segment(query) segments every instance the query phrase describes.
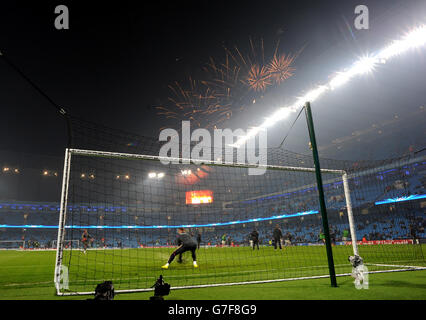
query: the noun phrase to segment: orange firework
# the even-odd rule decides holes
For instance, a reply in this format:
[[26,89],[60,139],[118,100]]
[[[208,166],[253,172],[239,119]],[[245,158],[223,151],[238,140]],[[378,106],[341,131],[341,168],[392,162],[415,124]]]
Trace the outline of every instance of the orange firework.
[[270,76],[275,82],[276,84],[280,84],[289,78],[293,75],[295,70],[292,66],[296,57],[297,56],[293,56],[277,55],[276,53],[270,62],[267,67],[267,71]]
[[223,121],[223,118],[229,118],[232,113],[229,107],[220,105],[217,97],[210,87],[189,78],[189,88],[184,89],[184,87],[178,82],[168,86],[173,93],[173,96],[168,98],[169,104],[171,106],[157,106],[158,114],[163,116],[167,119],[175,119],[179,121],[190,120],[191,124],[197,127],[209,128],[213,128],[217,127],[217,124]]
[[272,55],[267,54],[265,60],[265,53],[263,39],[255,43],[250,37],[248,51],[243,51],[236,47],[232,49],[224,47],[225,53],[224,59],[216,61],[212,57],[207,64],[203,66],[204,77],[197,80],[190,79],[184,88],[178,81],[169,86],[172,96],[165,105],[157,107],[158,115],[178,121],[189,120],[197,127],[210,128],[216,128],[225,126],[227,121],[235,114],[244,110],[249,106],[262,100],[269,88],[281,85],[294,74],[295,69],[293,66],[297,55],[287,55],[278,53],[279,41],[272,51]]
[[250,68],[249,74],[248,72],[247,82],[250,88],[256,92],[259,91],[266,91],[267,87],[271,85],[272,83],[270,80],[271,76],[266,67],[262,66],[254,65]]

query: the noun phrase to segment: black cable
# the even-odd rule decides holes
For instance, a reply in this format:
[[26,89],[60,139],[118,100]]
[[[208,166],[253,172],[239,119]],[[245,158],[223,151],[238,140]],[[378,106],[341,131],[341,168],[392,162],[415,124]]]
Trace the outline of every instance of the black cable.
[[426,147],[423,148],[418,150],[413,153],[416,154],[417,154],[422,152],[426,150]]
[[67,125],[68,140],[67,147],[70,148],[72,144],[72,140],[71,123],[66,110],[62,107],[55,103],[53,99],[52,99],[40,88],[28,77],[13,63],[6,57],[2,51],[0,51],[0,57],[2,57],[4,61],[35,89],[38,92],[48,101],[49,101],[52,106],[65,118]]
[[299,118],[301,114],[305,107],[306,106],[303,106],[300,111],[298,115],[292,124],[288,132],[278,147],[279,148],[281,148],[286,139],[290,133],[290,132],[295,124]]

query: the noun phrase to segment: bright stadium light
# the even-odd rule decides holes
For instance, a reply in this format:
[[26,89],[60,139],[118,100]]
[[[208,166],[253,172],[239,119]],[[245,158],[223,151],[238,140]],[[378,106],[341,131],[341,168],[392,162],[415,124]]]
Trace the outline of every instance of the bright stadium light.
[[[375,67],[379,60],[373,57],[364,57],[359,60],[349,69],[343,72],[338,73],[338,75],[333,78],[329,83],[329,88],[332,90],[346,83],[353,77],[359,75],[370,73]],[[312,100],[306,99],[302,104],[307,101],[314,101]]]
[[401,54],[407,50],[417,48],[426,44],[426,26],[421,26],[408,33],[405,37],[400,40],[394,41],[388,46],[379,52],[380,53],[376,56],[381,59],[387,60],[393,57]]
[[354,71],[354,75],[361,74],[365,74],[369,73],[373,71],[375,67],[378,62],[378,59],[374,57],[367,57],[369,56],[361,58],[353,67]]
[[190,170],[181,170],[181,174],[184,176],[188,176],[192,174],[192,171]]
[[363,57],[358,60],[349,68],[337,73],[327,84],[319,86],[300,97],[297,100],[293,105],[279,108],[276,112],[266,118],[262,124],[249,130],[245,136],[242,136],[231,146],[236,147],[240,147],[249,139],[256,136],[261,130],[266,129],[274,125],[278,122],[287,118],[293,113],[297,112],[297,110],[307,102],[313,102],[326,92],[331,91],[349,82],[353,77],[370,73],[374,70],[377,65],[386,63],[391,58],[413,49],[426,45],[426,25],[423,25],[406,34],[402,39],[394,41],[375,55]]
[[160,173],[154,172],[150,172],[148,175],[148,177],[151,179],[156,179],[154,178],[161,179],[165,176],[165,173],[163,172],[158,172]]

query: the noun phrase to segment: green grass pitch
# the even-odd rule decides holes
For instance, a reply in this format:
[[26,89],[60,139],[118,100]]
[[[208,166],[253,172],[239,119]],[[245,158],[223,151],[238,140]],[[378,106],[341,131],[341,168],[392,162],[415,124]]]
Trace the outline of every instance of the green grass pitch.
[[[112,279],[116,290],[124,290],[151,287],[160,274],[172,287],[281,279],[328,275],[328,268],[324,246],[290,246],[277,251],[270,247],[262,247],[253,251],[250,247],[202,248],[196,251],[199,268],[193,269],[191,255],[185,252],[183,264],[178,264],[177,257],[166,271],[160,268],[167,260],[173,248],[108,249],[104,250],[89,250],[85,254],[78,250],[64,250],[64,263],[69,266],[70,286],[71,291],[93,291],[97,283]],[[356,290],[350,276],[337,277],[338,288],[331,288],[329,278],[215,287],[172,290],[167,298],[179,300],[192,299],[202,300],[206,299],[255,299],[382,299],[426,299],[426,271],[375,273],[370,274],[369,289]],[[9,250],[0,252],[0,299],[61,299],[86,299],[90,296],[56,296],[53,282],[55,257],[56,251],[28,251]],[[426,266],[423,255],[424,245],[385,245],[381,246],[360,246],[359,251],[365,260],[370,271],[400,269],[400,265]],[[333,251],[336,274],[351,273],[351,268],[346,258],[352,253],[350,246],[334,246]],[[116,299],[147,299],[154,293],[146,292],[117,294]]]

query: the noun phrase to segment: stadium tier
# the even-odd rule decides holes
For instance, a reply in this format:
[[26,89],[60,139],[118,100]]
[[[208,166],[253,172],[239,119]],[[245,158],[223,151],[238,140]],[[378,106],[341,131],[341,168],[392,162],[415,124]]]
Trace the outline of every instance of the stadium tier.
[[[356,195],[356,183],[353,184],[355,197],[351,197],[354,209],[369,210],[368,215],[361,216],[357,221],[357,238],[361,239],[365,235],[372,240],[399,239],[410,238],[408,227],[418,220],[422,224],[423,208],[413,209],[412,201],[420,203],[424,196],[424,180],[425,162],[416,162],[404,169],[405,180],[406,186],[401,184],[399,173],[394,170],[376,173],[372,181],[368,175],[362,182],[362,197]],[[59,203],[51,203],[1,202],[0,207],[0,241],[20,239],[24,236],[28,239],[33,238],[45,247],[49,241],[56,240],[60,208]],[[248,219],[266,218],[284,213],[288,215],[300,212],[314,211],[318,213],[318,207],[315,199],[307,199],[304,195],[316,188],[312,186],[303,186],[294,191],[276,194],[238,202],[225,203],[226,217],[231,222],[239,219],[242,210]],[[340,210],[345,210],[342,181],[329,183],[324,186],[328,196],[327,201],[330,217],[330,222],[336,230],[337,240],[348,226],[347,222],[341,222]],[[109,228],[114,220],[111,216],[128,212],[133,212],[138,218],[138,206],[114,206],[92,204],[86,205],[69,206],[68,210],[81,212],[92,213],[94,218],[101,214],[104,218],[101,225],[96,224],[96,219],[89,228]],[[299,217],[286,219],[288,231],[293,234],[295,242],[318,242],[319,224],[314,228],[297,228]],[[158,220],[159,225],[168,225],[167,215],[161,214],[161,205],[149,212],[145,210],[144,217],[148,223],[154,219]],[[121,241],[128,247],[137,247],[144,244],[149,245],[157,244],[164,245],[173,242],[162,237],[152,240],[142,237],[140,243]],[[221,243],[219,235],[212,235],[206,229],[205,240],[214,245]],[[237,235],[237,230],[232,239],[235,244],[247,243],[246,234]],[[261,239],[268,241],[271,230],[265,225],[265,232],[261,232]],[[219,220],[211,222],[202,215],[198,221],[200,225],[221,222]],[[375,187],[376,180],[386,181],[385,188],[381,190]],[[382,212],[386,210],[391,211],[396,204],[400,209],[391,215],[387,215]],[[211,209],[211,216],[220,217],[222,209]],[[252,202],[260,204],[256,207],[257,211],[246,211],[245,206],[249,209]],[[424,224],[419,230],[419,237],[424,238]],[[380,232],[388,229],[390,220],[396,221],[388,232]],[[314,217],[305,217],[304,219],[318,219],[318,214]],[[188,221],[176,221],[183,224]],[[119,235],[112,237],[120,239]],[[114,232],[113,228],[108,232]]]
[[[369,214],[357,221],[357,238],[361,240],[365,234],[369,240],[385,240],[410,238],[409,227],[417,220],[423,223],[422,208],[413,211],[411,201],[421,201],[422,196],[411,200],[409,196],[421,196],[424,187],[417,173],[425,170],[425,163],[415,163],[409,167],[405,168],[406,173],[412,172],[412,175],[407,174],[407,187],[400,188],[399,177],[394,170],[383,173],[377,172],[376,179],[386,179],[388,188],[381,192],[374,187],[374,181],[363,181],[363,193],[366,197],[355,197],[352,201],[354,208],[368,208]],[[59,203],[35,203],[16,202],[12,203],[0,203],[0,211],[2,215],[0,219],[0,241],[21,240],[23,236],[28,240],[32,239],[39,242],[42,247],[48,247],[57,237],[57,228],[59,217]],[[234,221],[240,217],[244,207],[250,208],[250,203],[256,202],[261,203],[256,212],[249,211],[244,214],[249,219],[276,216],[282,213],[290,214],[312,210],[318,212],[318,208],[315,199],[307,200],[304,194],[311,191],[311,185],[292,192],[277,194],[240,202],[232,202],[225,205],[229,221]],[[328,205],[330,217],[330,222],[335,229],[337,240],[341,240],[342,231],[348,228],[347,222],[342,222],[339,213],[345,206],[341,181],[324,185],[328,195]],[[93,225],[89,225],[90,228],[106,228],[114,225],[109,225],[114,220],[108,216],[139,210],[137,206],[128,206],[78,205],[67,209],[71,211],[92,212],[94,217],[101,213],[104,217],[103,225],[97,225],[95,219]],[[288,219],[286,230],[294,235],[294,242],[301,243],[317,242],[320,231],[320,226],[311,225],[311,228],[298,228],[300,218],[295,217]],[[127,247],[137,247],[143,245],[163,245],[172,244],[171,240],[160,236],[154,240],[143,237],[139,241],[126,241],[118,234],[111,237],[119,240]],[[156,218],[163,225],[169,225],[166,215],[160,215],[161,207],[151,213],[144,211],[144,217],[147,222]],[[220,244],[220,234],[206,230],[204,236],[205,242],[214,245]],[[240,232],[236,230],[232,238],[234,244],[247,244],[247,232]],[[268,242],[271,238],[271,232],[268,220],[263,231],[260,227],[261,240]],[[400,209],[390,216],[383,215],[382,210],[391,210],[396,203]],[[208,224],[209,220],[204,216],[197,222],[201,225]],[[217,210],[213,209],[210,214],[219,218],[221,209]],[[419,237],[424,238],[424,224],[419,230]],[[318,213],[314,218],[306,217],[305,219],[318,219]],[[390,220],[396,221],[390,229]],[[113,243],[106,246],[115,247]],[[387,203],[379,203],[390,199]],[[139,217],[137,211],[134,217]],[[386,218],[380,219],[380,214]],[[114,229],[107,231],[113,233]],[[181,221],[183,225],[187,221]]]

